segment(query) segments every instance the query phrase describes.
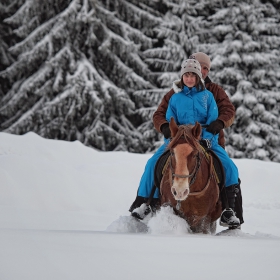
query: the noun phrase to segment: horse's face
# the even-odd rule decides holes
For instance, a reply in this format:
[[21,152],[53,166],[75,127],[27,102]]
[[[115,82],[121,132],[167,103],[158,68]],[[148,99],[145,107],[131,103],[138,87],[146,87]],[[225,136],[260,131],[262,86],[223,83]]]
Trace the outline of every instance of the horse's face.
[[181,201],[186,199],[190,191],[190,187],[189,180],[194,176],[193,169],[195,172],[196,160],[193,154],[197,154],[198,144],[198,139],[200,138],[201,130],[201,126],[198,122],[193,126],[182,126],[178,127],[173,118],[171,118],[170,125],[171,134],[173,139],[170,143],[169,146],[174,155],[171,161],[171,165],[175,168],[172,171],[172,182],[171,191],[175,199]]
[[175,199],[175,200],[179,200],[181,201],[185,200],[188,196],[189,192],[190,192],[189,179],[192,175],[190,173],[194,165],[190,163],[190,158],[193,158],[193,148],[187,143],[184,144],[180,144],[176,146],[173,150],[174,154],[173,165],[175,166],[174,171],[173,175],[172,173],[173,178],[172,182],[171,191]]

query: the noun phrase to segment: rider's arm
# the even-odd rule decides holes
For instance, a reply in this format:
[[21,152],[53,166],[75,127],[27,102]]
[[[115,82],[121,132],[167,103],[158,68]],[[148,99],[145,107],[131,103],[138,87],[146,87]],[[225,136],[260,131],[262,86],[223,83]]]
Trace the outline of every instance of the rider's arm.
[[[217,119],[219,111],[218,113],[218,109],[217,104],[216,102],[213,95],[209,92],[209,97],[207,101],[207,115],[206,124],[208,124],[208,125]],[[214,135],[210,132],[209,132],[205,129],[203,129],[202,136],[202,138],[212,140]],[[215,136],[216,139],[219,137]]]
[[172,88],[163,98],[160,104],[157,109],[153,115],[153,122],[155,129],[159,132],[161,132],[161,125],[165,123],[169,123],[166,120],[166,113],[169,101],[171,97],[174,93],[174,91]]
[[208,90],[212,92],[218,107],[219,114],[218,119],[222,121],[224,124],[224,128],[231,126],[234,120],[235,116],[235,108],[233,104],[231,102],[228,96],[222,87],[214,83],[210,83],[207,87]]

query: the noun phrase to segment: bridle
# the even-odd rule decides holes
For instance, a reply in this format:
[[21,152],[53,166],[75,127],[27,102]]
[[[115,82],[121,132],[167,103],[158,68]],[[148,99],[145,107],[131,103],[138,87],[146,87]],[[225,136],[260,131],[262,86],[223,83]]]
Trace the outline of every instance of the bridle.
[[189,185],[191,185],[195,182],[197,173],[201,165],[201,159],[199,151],[194,156],[196,159],[196,163],[194,168],[190,175],[182,175],[174,173],[174,169],[172,165],[172,157],[174,156],[174,152],[171,152],[170,168],[172,173],[172,183],[173,185],[174,177],[181,178],[191,178]]
[[[170,155],[171,155],[170,162],[170,168],[172,176],[172,186],[175,177],[180,178],[191,178],[189,185],[190,186],[195,182],[198,171],[200,169],[202,160],[200,155],[200,151],[196,151],[198,152],[193,156],[196,157],[196,163],[194,168],[190,175],[186,175],[176,174],[172,165],[172,158],[174,155],[173,149],[172,148]],[[205,187],[200,191],[196,191],[192,192],[189,193],[189,196],[193,196],[202,195],[205,193],[208,188],[210,184],[210,181],[213,176],[213,171],[212,173],[213,165],[213,161],[212,157],[210,157],[209,166],[209,175],[208,180]],[[177,201],[176,209],[179,210],[181,206],[181,202],[182,201],[178,200]],[[183,135],[179,138],[184,138]]]

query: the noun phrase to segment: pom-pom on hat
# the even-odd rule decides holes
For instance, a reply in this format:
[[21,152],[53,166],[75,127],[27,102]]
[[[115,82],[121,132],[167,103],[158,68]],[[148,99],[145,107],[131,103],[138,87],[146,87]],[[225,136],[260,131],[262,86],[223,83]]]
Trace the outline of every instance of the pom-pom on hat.
[[199,61],[198,61],[194,59],[186,59],[188,60],[184,60],[181,65],[181,73],[180,71],[181,77],[186,73],[191,72],[196,73],[199,77],[201,81],[203,81],[201,71],[201,67]]
[[211,63],[210,57],[204,53],[202,52],[196,52],[198,53],[194,53],[188,58],[193,59],[195,59],[202,65],[206,66],[208,70],[209,71],[210,71]]

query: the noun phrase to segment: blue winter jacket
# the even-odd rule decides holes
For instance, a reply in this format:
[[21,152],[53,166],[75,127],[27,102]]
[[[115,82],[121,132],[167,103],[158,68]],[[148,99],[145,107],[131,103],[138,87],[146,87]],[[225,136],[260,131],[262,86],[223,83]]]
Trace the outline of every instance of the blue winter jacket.
[[[171,117],[173,117],[178,125],[186,124],[190,124],[194,125],[197,120],[201,125],[207,125],[218,118],[218,108],[215,100],[212,93],[206,89],[205,90],[197,91],[196,87],[190,88],[184,86],[183,90],[173,95],[169,101],[166,116],[167,121],[170,122]],[[218,143],[218,135],[214,135],[203,128],[202,133],[202,138],[211,140],[212,144]]]

